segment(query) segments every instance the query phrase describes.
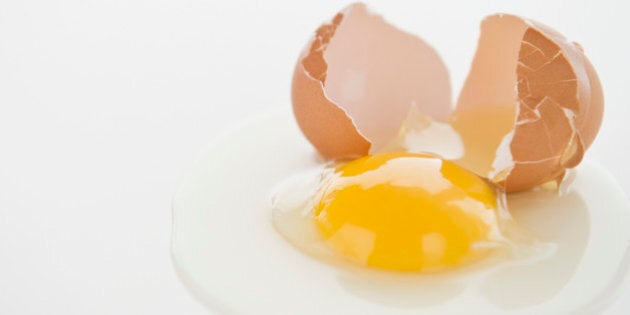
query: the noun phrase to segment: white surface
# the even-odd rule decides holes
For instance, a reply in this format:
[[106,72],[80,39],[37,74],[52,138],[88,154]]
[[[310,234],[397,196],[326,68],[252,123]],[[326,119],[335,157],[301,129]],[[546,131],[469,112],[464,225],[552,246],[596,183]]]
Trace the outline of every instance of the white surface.
[[[186,293],[173,272],[169,256],[170,224],[170,203],[177,184],[199,152],[212,138],[245,115],[289,106],[289,83],[296,57],[316,27],[343,6],[336,2],[296,1],[122,0],[0,0],[0,314],[204,314],[208,313]],[[483,15],[499,11],[524,15],[547,23],[583,45],[598,70],[604,85],[607,105],[603,128],[589,155],[601,162],[612,172],[626,192],[630,191],[630,168],[626,164],[630,157],[628,89],[630,42],[622,37],[630,27],[626,5],[621,1],[451,1],[382,1],[369,1],[373,8],[398,26],[423,36],[442,54],[453,75],[454,91],[459,89],[474,49],[478,24]],[[630,288],[626,288],[607,314],[627,314],[630,310]]]
[[554,251],[541,250],[546,257],[497,262],[489,266],[436,275],[396,274],[363,269],[315,250],[328,264],[301,253],[274,230],[271,220],[271,195],[277,185],[292,176],[313,169],[317,162],[287,110],[285,114],[260,119],[221,139],[209,149],[190,174],[181,184],[174,200],[173,257],[176,270],[191,291],[212,310],[222,314],[369,314],[380,315],[461,314],[473,309],[477,314],[521,314],[554,315],[568,313],[594,314],[610,303],[610,296],[619,290],[619,275],[627,272],[630,254],[630,204],[612,177],[602,167],[591,161],[580,164],[572,189],[562,196],[544,191],[512,195],[507,199],[510,209],[519,223],[546,242],[552,242]]

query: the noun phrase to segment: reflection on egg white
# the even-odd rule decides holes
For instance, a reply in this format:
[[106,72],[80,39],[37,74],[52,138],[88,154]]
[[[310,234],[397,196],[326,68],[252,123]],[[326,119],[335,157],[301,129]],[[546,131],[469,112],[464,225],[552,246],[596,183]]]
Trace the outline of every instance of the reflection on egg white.
[[508,196],[508,205],[515,220],[525,227],[529,229],[538,237],[556,245],[556,253],[543,260],[526,264],[518,264],[505,266],[489,274],[481,286],[481,293],[494,304],[503,309],[512,309],[541,304],[552,299],[567,283],[575,272],[586,247],[589,234],[589,220],[588,209],[579,194],[571,191],[560,196],[554,191],[539,190],[515,194]]

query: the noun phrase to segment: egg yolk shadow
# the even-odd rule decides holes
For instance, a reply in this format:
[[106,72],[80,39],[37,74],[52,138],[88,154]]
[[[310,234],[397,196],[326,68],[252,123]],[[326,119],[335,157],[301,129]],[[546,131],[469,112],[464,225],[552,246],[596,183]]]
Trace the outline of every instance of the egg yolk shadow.
[[588,208],[578,193],[570,192],[564,195],[559,195],[555,192],[540,190],[508,195],[508,205],[515,220],[522,226],[528,229],[541,241],[553,243],[556,247],[555,253],[539,261],[508,265],[489,274],[480,287],[481,294],[496,306],[504,310],[523,308],[538,305],[549,301],[563,289],[575,273],[584,253],[589,238],[590,226]]
[[461,281],[455,281],[456,277],[450,278],[445,278],[442,274],[430,275],[413,275],[406,273],[396,273],[375,271],[373,272],[366,271],[358,274],[347,273],[337,277],[338,283],[348,292],[362,299],[370,301],[375,303],[403,309],[422,308],[441,304],[446,302],[451,299],[457,297],[466,288],[466,284]]

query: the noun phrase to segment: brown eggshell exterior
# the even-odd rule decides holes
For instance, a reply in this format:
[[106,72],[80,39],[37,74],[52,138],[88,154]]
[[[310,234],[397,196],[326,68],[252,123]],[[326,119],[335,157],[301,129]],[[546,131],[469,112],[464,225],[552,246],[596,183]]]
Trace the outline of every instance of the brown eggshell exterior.
[[323,87],[320,81],[313,79],[307,75],[302,65],[296,66],[293,78],[292,97],[294,115],[303,133],[323,157],[331,159],[342,157],[360,157],[368,154],[370,147],[370,142],[360,135],[352,121],[342,109],[328,100],[324,94]]
[[[525,32],[519,55],[518,78],[519,112],[510,148],[515,165],[502,184],[507,192],[526,190],[562,176],[567,168],[575,167],[582,159],[585,150],[590,146],[600,127],[603,114],[603,95],[601,85],[594,69],[578,45],[569,42],[556,32],[543,25],[530,21],[531,25]],[[567,110],[575,115],[573,120],[566,116]]]
[[343,13],[338,13],[330,23],[326,23],[319,27],[313,40],[301,55],[295,68],[292,84],[292,101],[294,115],[299,126],[305,136],[323,157],[328,159],[361,157],[368,154],[371,144],[368,140],[359,133],[354,123],[344,110],[332,102],[326,97],[323,83],[326,79],[327,65],[322,54],[344,17]]

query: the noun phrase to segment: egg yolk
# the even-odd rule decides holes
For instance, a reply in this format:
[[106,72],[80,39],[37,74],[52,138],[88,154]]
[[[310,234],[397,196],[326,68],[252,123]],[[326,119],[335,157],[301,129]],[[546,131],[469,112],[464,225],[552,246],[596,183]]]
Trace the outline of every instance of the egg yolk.
[[314,207],[314,220],[318,230],[332,248],[346,257],[363,265],[391,270],[432,272],[452,268],[478,259],[487,255],[501,240],[497,195],[494,188],[478,176],[455,164],[430,155],[407,153],[386,153],[361,158],[339,167],[331,177],[324,181]]

